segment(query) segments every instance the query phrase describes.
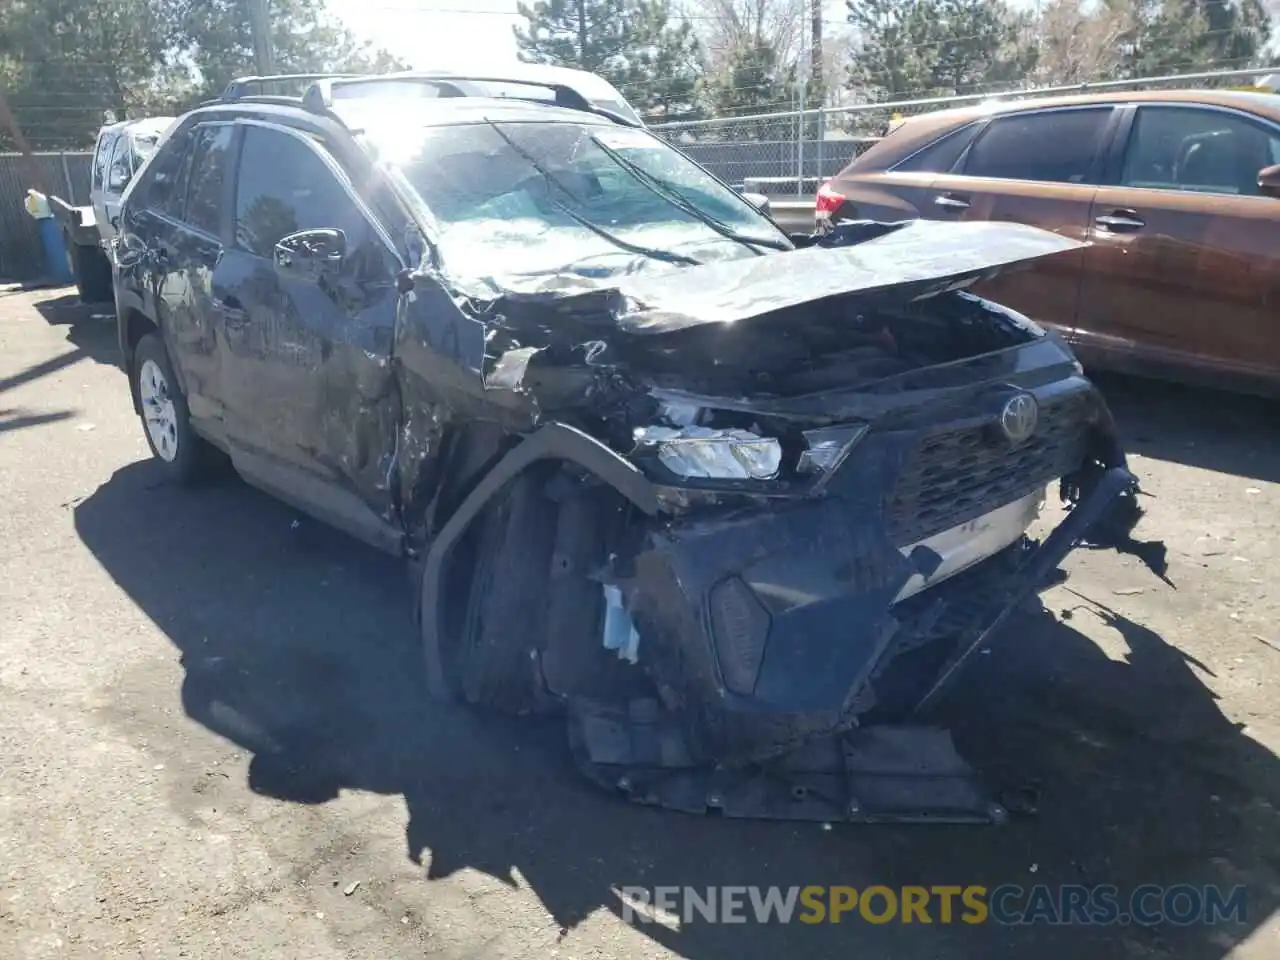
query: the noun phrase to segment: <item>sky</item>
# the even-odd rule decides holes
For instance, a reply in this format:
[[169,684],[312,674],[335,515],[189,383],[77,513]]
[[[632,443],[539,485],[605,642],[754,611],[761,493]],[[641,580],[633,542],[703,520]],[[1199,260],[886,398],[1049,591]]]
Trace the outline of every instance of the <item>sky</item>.
[[[517,57],[512,27],[525,21],[516,14],[516,0],[328,0],[329,9],[359,36],[398,55],[414,68],[425,69],[489,68],[513,61]],[[825,20],[832,28],[843,22],[844,0],[825,0]],[[1035,6],[1038,0],[1012,0],[1013,7],[1026,8]],[[1273,39],[1273,47],[1280,49],[1279,30]]]
[[[516,48],[511,27],[526,22],[516,14],[517,0],[328,0],[329,9],[357,35],[399,56],[416,69],[441,68],[445,69],[491,67],[516,60]],[[831,29],[844,23],[844,0],[825,0],[825,19]]]
[[517,54],[511,26],[525,21],[516,15],[516,0],[329,0],[329,7],[354,33],[399,56],[416,69],[488,68],[515,60]]

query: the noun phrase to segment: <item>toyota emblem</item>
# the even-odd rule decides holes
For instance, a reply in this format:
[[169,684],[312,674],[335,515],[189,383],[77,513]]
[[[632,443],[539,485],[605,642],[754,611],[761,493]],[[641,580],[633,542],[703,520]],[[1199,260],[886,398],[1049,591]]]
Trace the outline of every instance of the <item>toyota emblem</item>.
[[1008,440],[1015,444],[1024,442],[1034,434],[1038,419],[1038,405],[1036,400],[1030,393],[1019,393],[1006,401],[1000,413],[999,422],[1001,429]]

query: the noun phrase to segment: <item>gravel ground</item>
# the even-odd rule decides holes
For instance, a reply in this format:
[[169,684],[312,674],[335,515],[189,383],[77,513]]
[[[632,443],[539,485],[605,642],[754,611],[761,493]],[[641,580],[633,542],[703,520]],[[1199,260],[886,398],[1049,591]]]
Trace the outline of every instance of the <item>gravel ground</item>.
[[[707,820],[627,806],[595,792],[569,769],[559,726],[512,722],[428,704],[420,682],[406,579],[399,565],[315,524],[234,479],[193,493],[159,485],[115,362],[114,327],[57,290],[0,293],[0,958],[126,958],[689,957],[697,960],[1066,957],[1280,957],[1280,710],[1274,693],[1280,658],[1274,563],[1280,515],[1280,428],[1273,403],[1125,380],[1105,381],[1151,499],[1142,532],[1169,544],[1171,587],[1117,553],[1077,553],[1068,583],[1045,594],[1045,612],[1016,620],[989,655],[979,657],[947,707],[967,755],[999,783],[1035,786],[1040,810],[999,828],[843,827]],[[1073,928],[845,923],[824,926],[626,925],[616,889],[628,885],[1116,883],[1179,883],[1248,885],[1247,922],[1213,926]]]

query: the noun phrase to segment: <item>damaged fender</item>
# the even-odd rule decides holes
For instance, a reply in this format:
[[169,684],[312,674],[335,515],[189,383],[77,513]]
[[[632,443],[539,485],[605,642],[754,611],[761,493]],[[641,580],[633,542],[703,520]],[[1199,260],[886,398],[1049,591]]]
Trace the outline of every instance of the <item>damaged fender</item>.
[[653,486],[635,466],[608,447],[579,430],[561,423],[551,423],[537,430],[511,450],[477,484],[433,540],[425,558],[419,604],[419,616],[429,691],[439,700],[454,701],[459,693],[445,672],[441,647],[440,604],[444,574],[450,551],[461,538],[470,524],[507,483],[537,461],[558,460],[576,464],[599,478],[649,516],[656,515],[659,508],[658,499]]

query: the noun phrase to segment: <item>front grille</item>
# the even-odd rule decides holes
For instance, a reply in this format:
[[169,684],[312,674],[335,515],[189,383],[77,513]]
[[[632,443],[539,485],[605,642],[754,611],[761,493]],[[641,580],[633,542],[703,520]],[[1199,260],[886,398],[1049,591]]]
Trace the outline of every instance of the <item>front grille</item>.
[[1083,459],[1093,404],[1087,394],[1077,394],[1042,407],[1035,436],[1021,445],[1012,445],[988,425],[932,433],[908,456],[886,504],[887,528],[892,541],[901,548],[979,517],[1038,490],[1076,468]]

